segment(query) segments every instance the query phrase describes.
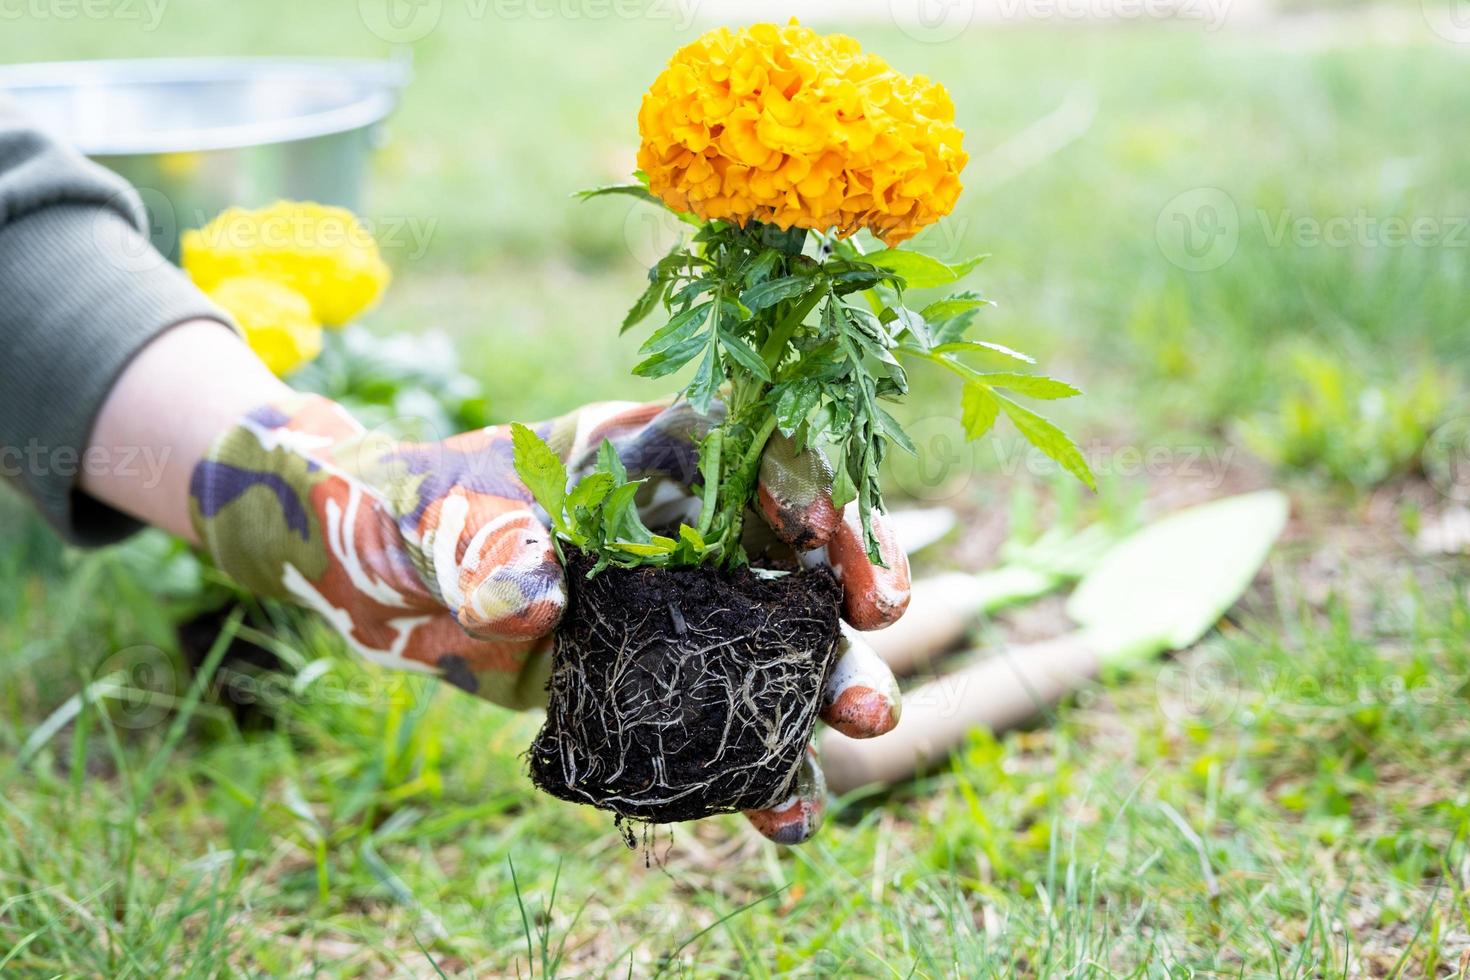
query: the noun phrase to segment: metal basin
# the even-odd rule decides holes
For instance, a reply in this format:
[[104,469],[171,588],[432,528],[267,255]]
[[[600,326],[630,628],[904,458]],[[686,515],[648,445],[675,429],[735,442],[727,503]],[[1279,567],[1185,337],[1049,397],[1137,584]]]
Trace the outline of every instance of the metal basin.
[[359,210],[367,159],[409,73],[405,65],[390,62],[210,58],[46,63],[0,67],[0,94],[17,100],[42,126],[135,184],[148,207],[154,244],[168,256],[176,257],[179,235],[233,205],[260,206],[281,198],[308,199]]

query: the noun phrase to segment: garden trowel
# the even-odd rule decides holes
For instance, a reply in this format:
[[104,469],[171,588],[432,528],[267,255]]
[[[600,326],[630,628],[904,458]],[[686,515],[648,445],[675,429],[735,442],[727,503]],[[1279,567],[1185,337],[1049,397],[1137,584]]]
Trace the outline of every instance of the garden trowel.
[[[864,639],[896,674],[910,673],[961,644],[976,618],[1036,599],[1078,580],[1092,569],[1119,537],[1120,531],[1112,525],[1097,522],[1077,532],[1064,527],[1052,528],[1032,542],[1007,544],[1004,564],[978,573],[947,572],[914,581],[909,608],[898,623],[865,635]],[[899,542],[910,555],[915,549],[900,524]]]
[[1283,493],[1267,490],[1216,501],[1170,515],[1115,544],[1081,580],[1066,604],[1067,614],[1080,628],[1056,639],[1005,650],[967,668],[922,685],[905,695],[902,719],[893,732],[874,740],[854,740],[828,729],[820,743],[822,766],[833,792],[896,782],[946,758],[975,727],[1001,730],[1028,720],[1047,706],[1097,679],[1104,670],[1125,669],[1162,653],[1191,647],[1238,600],[1262,565],[1288,516],[1288,501]]

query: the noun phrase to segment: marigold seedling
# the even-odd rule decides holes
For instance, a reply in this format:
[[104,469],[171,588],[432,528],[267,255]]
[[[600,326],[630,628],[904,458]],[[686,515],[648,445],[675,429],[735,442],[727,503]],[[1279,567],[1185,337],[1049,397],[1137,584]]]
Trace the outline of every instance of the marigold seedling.
[[[837,642],[836,593],[826,570],[756,582],[742,544],[745,518],[755,499],[762,453],[775,434],[826,453],[833,470],[833,504],[856,507],[869,559],[884,562],[872,518],[884,506],[878,472],[891,446],[913,453],[916,447],[884,405],[901,401],[910,389],[905,363],[928,362],[959,376],[961,416],[968,437],[983,437],[1004,413],[1024,437],[1090,486],[1093,478],[1077,446],[1051,422],[1015,398],[1062,399],[1079,393],[1065,382],[1023,371],[1031,357],[969,335],[986,299],[972,290],[910,307],[910,291],[956,285],[984,258],[949,263],[898,245],[953,207],[966,158],[948,94],[936,83],[899,74],[848,37],[819,35],[793,24],[712,31],[679,52],[643,100],[638,181],[582,192],[583,199],[625,194],[670,211],[690,227],[690,235],[652,267],[646,288],[621,323],[624,334],[652,320],[634,373],[653,380],[693,369],[679,396],[710,423],[698,447],[697,523],[649,531],[632,506],[636,489],[606,446],[595,470],[570,489],[558,459],[526,428],[515,431],[516,467],[570,552],[571,601],[555,650],[548,721],[531,752],[533,779],[553,794],[648,819],[686,819],[725,809],[767,805],[789,792],[815,719],[815,706]],[[1010,371],[977,366],[987,361],[1009,362]]]

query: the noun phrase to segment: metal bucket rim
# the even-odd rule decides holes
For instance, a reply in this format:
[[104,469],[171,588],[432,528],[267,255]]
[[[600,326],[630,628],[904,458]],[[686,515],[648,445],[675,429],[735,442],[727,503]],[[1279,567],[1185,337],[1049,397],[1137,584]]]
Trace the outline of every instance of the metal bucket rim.
[[76,147],[87,156],[101,157],[215,151],[281,144],[343,133],[371,126],[389,116],[396,104],[397,91],[409,81],[410,68],[402,62],[341,58],[220,57],[144,59],[106,59],[0,65],[0,91],[57,86],[75,88],[112,83],[143,83],[241,80],[266,72],[283,76],[350,78],[379,86],[338,107],[302,115],[232,125],[180,130],[130,139],[116,136],[105,142],[80,142]]

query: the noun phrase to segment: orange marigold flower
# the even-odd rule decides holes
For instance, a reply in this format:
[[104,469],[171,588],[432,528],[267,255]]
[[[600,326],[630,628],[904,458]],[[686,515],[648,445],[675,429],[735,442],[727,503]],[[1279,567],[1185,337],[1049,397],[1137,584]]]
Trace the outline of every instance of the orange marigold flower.
[[849,235],[865,227],[890,246],[907,239],[951,210],[961,189],[959,175],[967,161],[951,101],[944,87],[922,76],[905,77],[846,35],[821,35],[793,21],[786,27],[760,23],[739,31],[714,29],[678,51],[643,99],[638,121],[642,140],[638,160],[652,191],[674,209],[742,225],[753,220]]

